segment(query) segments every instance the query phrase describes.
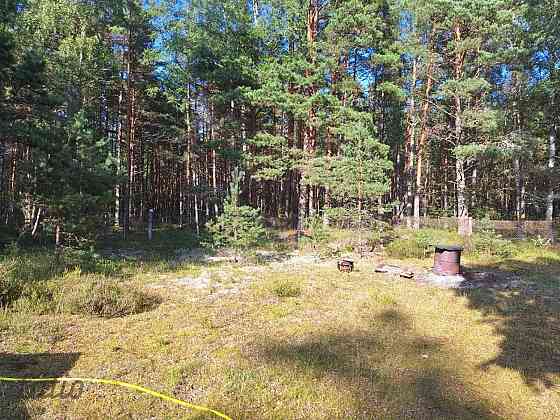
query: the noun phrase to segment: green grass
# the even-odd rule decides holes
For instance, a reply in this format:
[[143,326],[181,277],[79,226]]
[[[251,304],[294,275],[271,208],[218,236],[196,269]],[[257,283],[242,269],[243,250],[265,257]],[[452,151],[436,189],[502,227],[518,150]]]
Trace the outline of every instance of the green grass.
[[275,278],[271,286],[271,291],[278,297],[282,298],[297,297],[301,296],[302,292],[302,281],[300,277],[299,279],[295,276],[277,276],[280,278]]
[[[92,254],[93,263],[73,254],[54,267],[47,251],[4,256],[0,265],[24,286],[21,295],[0,311],[0,375],[23,376],[79,376],[113,378],[144,385],[190,402],[219,409],[235,419],[321,419],[420,418],[458,419],[522,418],[527,419],[560,418],[560,396],[555,390],[560,384],[560,331],[560,255],[557,250],[525,242],[514,244],[516,252],[506,257],[493,253],[468,251],[464,263],[473,269],[517,273],[528,285],[526,289],[458,292],[431,288],[373,273],[377,263],[389,256],[356,260],[357,271],[343,276],[336,270],[336,258],[323,264],[294,265],[210,264],[173,261],[171,247],[163,247],[148,258],[110,260],[109,270],[100,250]],[[0,412],[26,418],[211,418],[118,388],[91,385],[78,399],[51,399],[26,392],[26,388],[8,388],[1,383]],[[121,298],[133,289],[159,297],[159,303],[140,310],[121,311]],[[216,280],[215,289],[193,289],[175,284],[174,278],[199,276],[204,272]],[[405,265],[430,266],[429,255],[392,261]],[[419,240],[415,234],[404,230],[391,233],[396,240]],[[420,234],[420,240],[431,235],[456,240],[452,233],[431,231]],[[30,267],[11,271],[13,261],[29,261]],[[73,300],[82,310],[70,310]],[[232,287],[235,293],[220,293]]]

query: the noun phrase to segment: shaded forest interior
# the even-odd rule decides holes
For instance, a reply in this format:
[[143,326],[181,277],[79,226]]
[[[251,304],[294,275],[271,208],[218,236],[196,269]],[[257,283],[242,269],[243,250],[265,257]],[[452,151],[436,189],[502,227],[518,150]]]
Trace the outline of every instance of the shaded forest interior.
[[558,1],[515,0],[196,0],[166,1],[108,0],[99,1],[7,0],[0,3],[0,213],[3,233],[68,241],[97,236],[117,227],[126,234],[132,227],[146,223],[149,209],[154,209],[156,223],[175,224],[198,232],[222,212],[235,169],[241,174],[240,202],[260,210],[262,215],[302,229],[305,219],[316,217],[326,220],[450,216],[518,220],[552,220],[555,216],[558,180],[556,144],[560,126],[560,38]]

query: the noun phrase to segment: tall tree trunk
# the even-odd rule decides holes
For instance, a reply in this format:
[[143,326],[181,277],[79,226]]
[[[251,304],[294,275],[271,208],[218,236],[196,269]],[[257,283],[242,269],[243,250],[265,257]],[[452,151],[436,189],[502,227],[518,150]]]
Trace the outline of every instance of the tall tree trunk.
[[460,158],[456,158],[456,183],[457,205],[457,217],[461,218],[469,216],[468,209],[466,199],[466,191],[465,164],[464,159]]
[[[466,199],[466,186],[465,165],[465,161],[463,157],[456,157],[456,182],[457,216],[460,218],[469,216],[468,205]],[[463,140],[462,101],[459,94],[454,94],[455,110],[455,142],[456,146],[461,145]],[[454,66],[454,72],[455,80],[460,81],[463,75],[464,55],[464,51],[457,49]],[[461,27],[457,24],[454,29],[454,41],[459,43],[462,39]]]
[[414,195],[413,216],[414,214],[414,229],[420,229],[419,221],[420,215],[421,198],[425,193],[422,180],[423,178],[423,165],[426,145],[428,137],[428,121],[430,106],[429,100],[433,84],[433,67],[432,40],[435,35],[435,25],[433,25],[432,31],[430,37],[429,55],[426,73],[426,85],[424,93],[424,101],[422,106],[420,139],[418,143],[417,150],[416,181]]
[[55,244],[57,249],[59,249],[62,244],[62,229],[61,222],[59,221],[57,221],[55,227]]
[[408,227],[412,227],[410,217],[413,216],[413,187],[415,159],[415,152],[416,148],[415,144],[416,138],[416,112],[415,89],[417,81],[417,61],[416,57],[413,61],[412,72],[412,83],[410,101],[408,109],[406,136],[406,145],[405,149],[406,157],[406,168],[405,172],[406,186],[406,198],[405,196],[407,223]]
[[447,153],[448,152],[444,151],[444,159],[443,163],[444,169],[443,192],[443,206],[445,213],[446,216],[448,216],[449,208],[449,170],[448,172],[449,167],[449,163]]
[[126,81],[127,97],[127,170],[127,176],[125,185],[124,206],[122,213],[123,221],[123,236],[126,240],[130,227],[131,196],[132,168],[133,137],[134,127],[134,120],[133,115],[134,109],[133,100],[134,102],[132,65],[133,55],[133,44],[132,39],[133,35],[132,20],[132,2],[129,0],[128,3],[129,15],[127,43],[126,66],[126,73],[127,77]]
[[[4,144],[4,140],[0,138],[0,195],[4,192],[4,188],[5,160],[5,151],[6,149]],[[3,210],[4,210],[1,206],[0,209],[0,215]]]
[[[319,9],[318,0],[309,0],[307,18],[307,36],[308,58],[309,63],[313,66],[316,60],[316,41],[318,26],[318,17]],[[298,215],[298,237],[303,231],[303,220],[307,211],[315,207],[310,189],[310,187],[304,184],[304,179],[305,175],[304,171],[300,171],[300,175]],[[308,119],[305,123],[303,129],[303,151],[307,158],[312,158],[315,151],[317,133],[315,126],[315,109],[311,104],[308,113]],[[312,84],[304,90],[306,90],[306,96],[310,97],[315,94],[316,87]],[[308,79],[312,74],[311,70],[306,70],[305,75]]]
[[[515,154],[513,163],[514,165],[516,192],[516,218],[518,223],[517,232],[519,238],[523,238],[525,235],[525,229],[524,222],[526,218],[526,192],[524,172],[521,162],[521,157],[519,153]],[[514,101],[514,107],[515,111],[514,118],[515,127],[518,132],[521,132],[522,128],[521,116],[521,112],[517,101]]]
[[118,228],[121,224],[121,183],[120,178],[122,171],[122,155],[123,139],[122,118],[121,113],[123,98],[123,89],[121,84],[117,106],[117,134],[115,151],[116,157],[117,167],[116,169],[118,181],[115,185],[115,204],[114,225]]
[[19,144],[14,142],[12,146],[11,161],[10,183],[9,187],[10,197],[10,201],[6,215],[5,224],[9,225],[11,220],[14,221],[15,204],[17,197],[17,186],[18,154]]
[[40,206],[37,212],[36,218],[34,222],[33,228],[31,233],[32,237],[35,237],[38,230],[39,225],[42,214],[42,209]]

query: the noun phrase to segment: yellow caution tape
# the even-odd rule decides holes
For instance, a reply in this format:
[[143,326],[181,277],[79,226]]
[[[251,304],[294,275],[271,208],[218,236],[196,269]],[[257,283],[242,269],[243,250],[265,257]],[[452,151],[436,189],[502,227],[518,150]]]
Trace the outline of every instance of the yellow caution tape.
[[181,406],[198,411],[209,413],[226,420],[232,420],[229,416],[213,409],[193,404],[187,402],[158,392],[141,386],[120,381],[104,379],[86,378],[70,378],[66,377],[52,378],[22,378],[0,377],[0,382],[61,382],[77,382],[101,384],[113,385],[123,387],[153,396],[162,400],[168,401]]

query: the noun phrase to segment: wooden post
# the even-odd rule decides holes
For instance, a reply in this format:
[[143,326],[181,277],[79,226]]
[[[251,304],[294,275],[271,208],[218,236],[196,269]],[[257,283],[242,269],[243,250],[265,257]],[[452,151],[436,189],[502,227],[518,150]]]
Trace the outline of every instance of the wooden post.
[[60,248],[62,242],[61,241],[61,225],[58,221],[55,227],[55,242],[57,250],[59,248]]
[[152,209],[151,208],[148,212],[148,239],[150,242],[153,238],[153,222],[154,210]]
[[470,217],[459,217],[458,220],[458,234],[462,236],[466,236],[468,237],[472,236],[473,230],[473,219]]

